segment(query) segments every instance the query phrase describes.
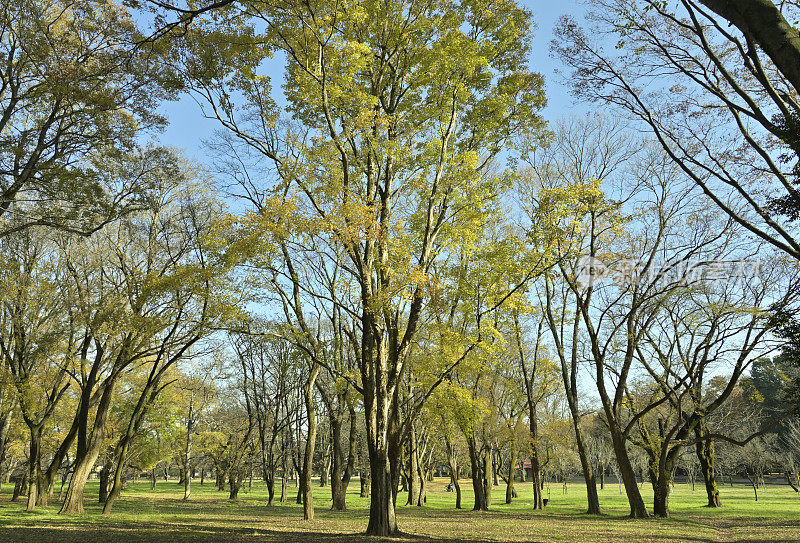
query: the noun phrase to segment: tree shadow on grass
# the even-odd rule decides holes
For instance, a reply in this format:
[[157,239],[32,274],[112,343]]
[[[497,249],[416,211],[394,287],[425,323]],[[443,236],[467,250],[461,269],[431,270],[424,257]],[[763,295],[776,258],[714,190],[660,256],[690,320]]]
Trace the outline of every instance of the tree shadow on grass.
[[[186,525],[161,528],[150,526],[124,525],[82,527],[74,525],[60,528],[27,526],[0,528],[0,541],[11,543],[133,543],[167,542],[172,543],[236,543],[240,542],[277,543],[368,543],[385,539],[367,536],[362,533],[332,533],[317,531],[301,531],[291,532],[263,529]],[[401,543],[482,543],[493,540],[476,538],[470,539],[455,539],[443,537],[431,537],[412,534],[402,534],[385,540]]]
[[[249,519],[231,519],[209,518],[205,520],[214,524],[174,521],[162,522],[145,520],[141,522],[126,520],[99,523],[75,518],[47,518],[21,517],[22,524],[0,527],[0,542],[16,543],[142,543],[149,542],[186,543],[236,543],[240,542],[289,543],[311,542],[326,543],[369,543],[386,539],[367,536],[360,532],[334,531],[321,531],[315,526],[284,530],[271,528],[257,523],[251,524]],[[448,523],[458,521],[451,516],[435,520],[435,525],[441,525],[442,535],[402,534],[387,540],[402,543],[482,543],[497,540],[497,536],[486,538],[476,535],[461,537],[446,535]],[[647,529],[637,534],[609,534],[609,541],[670,541],[705,542],[714,541],[715,537],[690,536],[686,534],[654,533],[649,534]],[[560,534],[568,540],[579,541],[580,527],[566,524]],[[484,513],[470,514],[459,515],[463,521],[489,520],[500,516]],[[532,538],[525,540],[533,543],[549,543],[552,538],[531,534]],[[766,521],[761,525],[786,528],[786,523]],[[715,541],[737,541],[732,538],[721,537],[719,532]],[[325,519],[321,518],[313,522],[324,523]],[[269,518],[261,518],[260,522],[269,522]]]
[[[167,496],[120,500],[111,516],[102,517],[97,503],[86,503],[87,513],[81,516],[58,516],[56,504],[33,513],[23,512],[21,504],[0,504],[0,542],[51,543],[131,543],[148,542],[185,543],[274,542],[367,543],[381,540],[358,532],[367,526],[368,509],[354,506],[346,512],[333,512],[324,507],[315,507],[316,520],[309,523],[302,522],[300,506],[293,503],[267,507],[265,503],[253,500],[228,501],[201,497],[187,502]],[[580,541],[581,534],[611,541],[679,541],[702,542],[717,541],[736,542],[738,527],[756,528],[759,533],[800,533],[800,520],[781,518],[720,517],[716,515],[677,514],[670,519],[630,520],[620,509],[598,517],[586,515],[579,508],[555,507],[539,511],[505,508],[501,503],[488,512],[421,507],[398,507],[398,523],[401,529],[432,535],[403,534],[390,541],[414,543],[481,543],[487,541],[509,540],[551,543],[555,540]],[[481,532],[484,528],[491,530],[485,538]]]
[[[236,543],[240,542],[277,543],[371,543],[385,540],[402,543],[484,543],[496,539],[435,537],[412,534],[403,534],[390,538],[380,538],[367,536],[361,533],[329,533],[317,531],[302,531],[292,532],[238,527],[216,527],[188,525],[163,528],[131,524],[112,526],[92,526],[88,529],[75,526],[64,528],[44,527],[40,528],[31,526],[0,528],[0,541],[11,543],[142,543],[158,542],[179,543]],[[705,542],[709,539],[697,538],[688,538],[677,536],[659,536],[660,540],[690,541]],[[544,543],[532,538],[529,543]],[[643,537],[640,541],[648,540]]]

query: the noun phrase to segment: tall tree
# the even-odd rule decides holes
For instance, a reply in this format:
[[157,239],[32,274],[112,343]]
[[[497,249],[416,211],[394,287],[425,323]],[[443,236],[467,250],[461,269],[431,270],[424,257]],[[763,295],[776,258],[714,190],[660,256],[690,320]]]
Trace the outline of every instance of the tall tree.
[[768,0],[706,1],[683,0],[674,4],[651,0],[593,0],[588,15],[589,28],[585,30],[574,20],[566,16],[559,23],[552,50],[573,70],[570,83],[577,96],[617,107],[646,126],[672,159],[719,208],[748,231],[795,259],[800,258],[800,244],[795,221],[800,215],[797,170],[800,145],[797,63],[798,46],[797,30],[786,19],[795,20],[800,12],[795,2],[774,3]]
[[[172,160],[165,169],[158,164],[151,173],[155,178],[148,208],[108,226],[89,240],[75,240],[65,247],[71,278],[78,295],[77,306],[91,349],[87,349],[88,361],[71,373],[79,390],[80,404],[75,416],[78,426],[75,467],[61,513],[79,513],[83,511],[83,492],[86,480],[99,454],[104,437],[104,427],[114,402],[115,390],[134,364],[145,363],[151,368],[150,376],[142,388],[140,398],[123,438],[122,465],[126,446],[136,434],[150,403],[163,388],[162,378],[173,364],[190,355],[192,350],[225,317],[224,276],[225,266],[212,256],[211,246],[222,209],[194,178],[194,173],[186,166],[183,170]],[[117,477],[123,468],[118,464]]]
[[[395,492],[404,427],[400,414],[400,389],[426,302],[434,263],[450,240],[466,235],[481,215],[483,203],[497,198],[496,158],[513,150],[514,137],[537,133],[542,124],[535,112],[544,104],[541,77],[528,71],[529,14],[513,2],[494,4],[470,1],[424,3],[405,1],[330,4],[326,2],[249,2],[243,11],[231,10],[240,21],[253,17],[266,34],[251,40],[256,27],[244,28],[241,38],[254,45],[249,54],[232,53],[229,38],[199,24],[187,52],[187,69],[193,89],[204,97],[212,113],[243,145],[238,147],[269,161],[274,184],[279,204],[295,203],[302,219],[295,225],[313,226],[320,246],[341,247],[343,268],[358,289],[359,371],[358,389],[364,399],[371,478],[369,534],[383,536],[396,533]],[[275,49],[285,53],[288,108],[298,127],[278,122],[280,114],[265,77],[259,74],[256,65]],[[268,184],[248,193],[263,196]],[[267,205],[267,217],[281,214]],[[235,104],[234,91],[245,100]]]
[[[74,301],[74,290],[70,288],[66,267],[56,244],[42,228],[32,228],[4,237],[0,246],[3,250],[2,306],[0,313],[0,348],[4,380],[13,386],[23,421],[29,429],[28,490],[27,510],[31,511],[38,505],[46,505],[51,479],[42,470],[43,434],[70,385],[69,374],[73,360],[80,356],[84,341],[74,312],[69,308]],[[66,434],[64,451],[69,448],[74,433],[70,431]],[[56,452],[54,470],[58,470],[63,453]]]
[[[715,263],[736,237],[729,221],[714,224],[715,215],[702,200],[689,196],[696,193],[693,186],[682,180],[678,170],[659,152],[649,149],[631,163],[626,182],[618,178],[615,186],[608,179],[604,185],[596,180],[574,186],[561,186],[543,191],[541,201],[547,205],[564,201],[581,219],[563,222],[565,235],[561,249],[572,256],[559,261],[560,278],[572,297],[586,338],[587,354],[594,368],[595,381],[611,436],[615,454],[628,496],[632,517],[648,516],[640,493],[626,443],[638,421],[649,409],[641,409],[632,417],[628,415],[628,381],[636,374],[639,363],[637,354],[658,316],[669,302],[671,294],[683,291],[694,275],[712,268],[702,264],[699,270],[692,270],[697,261]],[[713,227],[685,229],[685,222],[692,224],[714,223]],[[615,193],[612,199],[603,191],[602,186]]]
[[[635,159],[640,146],[628,136],[618,120],[596,116],[568,118],[556,122],[552,144],[542,149],[536,149],[527,157],[531,167],[519,189],[523,207],[530,221],[529,233],[533,236],[548,236],[555,239],[553,246],[556,257],[577,265],[575,254],[584,254],[585,248],[573,245],[576,240],[570,221],[560,222],[561,216],[552,212],[553,206],[560,207],[566,202],[563,198],[547,201],[541,199],[542,189],[555,188],[562,184],[572,185],[573,190],[560,196],[587,202],[592,199],[592,188],[599,182],[617,183],[628,175],[626,161]],[[557,280],[550,276],[539,282],[538,303],[551,336],[554,354],[558,359],[568,407],[571,414],[577,450],[587,488],[588,514],[601,514],[595,470],[587,447],[588,443],[581,422],[585,410],[579,400],[581,394],[579,382],[580,363],[585,358],[581,352],[583,327],[578,299],[573,297],[568,283]],[[580,270],[574,268],[569,273],[577,274]],[[567,202],[566,209],[576,210]],[[599,209],[593,213],[603,214]]]
[[0,54],[4,60],[0,69],[0,237],[37,224],[84,234],[90,233],[126,211],[142,205],[142,187],[134,183],[107,182],[100,157],[128,152],[140,130],[159,126],[164,122],[156,112],[158,101],[167,95],[162,84],[167,73],[160,63],[161,55],[154,47],[136,48],[141,37],[129,12],[119,3],[92,0],[80,3],[57,0],[22,0],[4,4],[0,12]]

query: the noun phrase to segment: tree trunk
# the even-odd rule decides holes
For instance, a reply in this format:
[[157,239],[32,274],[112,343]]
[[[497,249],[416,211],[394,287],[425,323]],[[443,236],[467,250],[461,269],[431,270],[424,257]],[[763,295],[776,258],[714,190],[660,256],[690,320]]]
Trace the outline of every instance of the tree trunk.
[[410,430],[408,442],[408,453],[409,457],[408,476],[408,496],[406,505],[417,505],[419,491],[418,480],[418,467],[419,460],[417,448],[415,427],[412,422]]
[[[588,506],[587,513],[591,515],[602,515],[597,488],[596,474],[589,457],[580,424],[580,416],[576,398],[575,405],[575,409],[572,417],[576,440],[576,444],[587,490],[587,498]],[[645,504],[642,500],[642,508]],[[633,507],[631,510],[633,517]],[[641,495],[639,499],[641,502]]]
[[191,488],[192,468],[191,464],[192,442],[192,436],[194,432],[194,413],[193,396],[190,396],[189,411],[187,419],[187,432],[183,458],[184,468],[184,492],[183,501],[189,501],[191,494]]
[[421,463],[418,457],[418,479],[420,484],[419,489],[418,495],[416,501],[416,505],[420,507],[424,506],[427,500],[426,479],[425,475],[422,471]]
[[17,501],[21,495],[25,495],[28,482],[29,474],[29,470],[26,469],[21,478],[16,481],[11,499],[12,503]]
[[460,468],[456,464],[451,472],[451,480],[453,483],[456,495],[456,502],[455,506],[457,510],[462,508],[462,498],[461,489],[459,481],[459,472]]
[[[354,409],[350,409],[349,416],[350,429],[348,440],[348,452],[347,463],[341,468],[343,461],[340,444],[340,436],[336,437],[333,442],[334,452],[334,463],[331,487],[332,489],[332,510],[341,511],[346,511],[346,495],[355,466],[357,452],[356,448],[357,440],[357,431],[356,414]],[[341,425],[340,423],[338,433],[341,434]],[[338,462],[337,459],[337,450],[338,452]],[[336,492],[333,491],[336,486]]]
[[154,466],[151,470],[151,490],[155,490],[156,488],[157,481],[156,470]]
[[288,486],[288,455],[285,449],[285,446],[282,441],[282,468],[281,489],[280,502],[285,503],[288,498],[287,494]]
[[5,462],[7,451],[8,437],[11,425],[12,411],[8,411],[0,419],[0,490],[2,487],[2,483],[6,475],[3,471],[3,467]]
[[473,511],[488,511],[488,504],[486,500],[485,486],[483,479],[484,471],[481,466],[480,451],[478,451],[473,432],[467,440],[470,457],[471,471],[471,476],[474,495],[474,502]]
[[485,496],[484,498],[487,511],[491,505],[491,497],[493,478],[493,466],[492,449],[488,445],[484,450],[484,457],[483,466],[484,470],[483,475],[483,483]]
[[[530,456],[532,473],[534,497],[533,508],[540,510],[544,508],[541,480],[541,466],[539,461],[538,446],[538,419],[536,411],[536,406],[532,401],[528,401],[529,415],[529,427],[531,443],[531,458]],[[587,481],[587,491],[589,486]]]
[[322,460],[322,464],[320,474],[320,482],[319,487],[326,487],[328,482],[328,477],[330,466],[330,458],[328,454],[323,454]]
[[191,472],[188,466],[185,470],[184,483],[184,492],[183,501],[189,501],[191,494]]
[[696,454],[701,468],[707,494],[707,507],[721,507],[719,491],[717,487],[715,471],[715,457],[713,441],[704,439],[708,432],[707,424],[703,421],[695,427],[695,436],[698,441],[695,446],[696,450]]
[[450,440],[449,436],[445,436],[447,459],[450,470],[450,480],[456,494],[456,503],[455,505],[456,509],[461,509],[461,490],[459,482],[459,467],[456,460],[454,447]]
[[103,439],[104,429],[116,385],[116,379],[109,377],[106,383],[95,413],[93,426],[90,433],[89,428],[89,403],[88,398],[82,398],[80,409],[82,413],[79,421],[77,446],[74,471],[70,481],[65,500],[58,514],[82,514],[84,510],[84,491],[87,480],[99,455]]
[[[370,494],[370,515],[367,531],[368,535],[392,536],[397,533],[396,507],[397,499],[397,487],[400,475],[400,461],[402,443],[396,431],[399,425],[399,415],[396,408],[389,411],[378,410],[376,404],[388,406],[388,398],[383,397],[381,402],[370,401],[368,394],[366,403],[368,452],[370,460],[370,475],[368,479]],[[380,391],[382,395],[386,391]]]
[[36,507],[41,477],[41,447],[42,425],[30,427],[30,441],[29,454],[28,475],[27,479],[28,487],[28,494],[27,498],[26,511],[34,511]]
[[625,439],[621,434],[614,419],[608,416],[611,433],[612,442],[617,462],[629,503],[631,518],[647,518],[649,515],[645,506],[627,450],[625,446]]
[[370,471],[362,468],[360,475],[360,497],[365,498],[369,497],[370,493]]
[[60,488],[59,490],[58,501],[61,501],[63,498],[65,485],[66,485],[67,478],[69,474],[69,469],[66,469],[62,472]]
[[331,510],[338,511],[346,511],[346,488],[343,480],[344,474],[344,470],[341,447],[341,419],[332,414],[329,417],[331,444],[331,495],[332,501]]
[[[546,285],[548,298],[547,313],[547,321],[556,344],[559,357],[562,377],[576,438],[576,444],[587,490],[587,514],[600,515],[602,512],[600,507],[596,484],[596,477],[585,446],[580,425],[581,417],[578,395],[577,377],[578,373],[578,354],[577,350],[580,321],[579,308],[576,307],[571,331],[572,343],[568,359],[558,327],[549,306],[551,300],[549,286]],[[532,464],[534,479],[541,477],[540,472]],[[531,413],[535,421],[535,413],[531,406]]]
[[[102,514],[106,515],[110,514],[113,505],[121,494],[123,483],[123,477],[124,463],[126,459],[130,444],[136,432],[132,432],[130,427],[128,434],[122,438],[122,442],[119,446],[118,456],[118,460],[114,474],[111,490],[104,501],[104,505]],[[155,466],[152,470],[152,479],[151,490],[155,490],[156,486]]]
[[498,455],[497,457],[496,451],[492,450],[490,453],[491,457],[491,471],[493,486],[499,486],[498,475],[499,470],[497,465],[498,459]]
[[265,484],[266,484],[268,495],[268,499],[267,506],[272,506],[274,502],[275,488],[274,480],[274,476],[268,476]]
[[84,513],[83,500],[85,485],[92,470],[94,462],[89,463],[86,459],[82,462],[76,464],[68,488],[65,500],[59,513],[62,514],[80,514]]
[[349,418],[350,428],[348,440],[348,454],[347,461],[342,478],[342,486],[341,484],[342,497],[341,506],[345,508],[346,493],[355,469],[357,454],[357,438],[358,436],[357,417],[355,409],[351,408]]
[[316,413],[313,396],[314,392],[315,381],[320,369],[319,365],[314,365],[311,369],[304,387],[304,398],[306,406],[307,418],[307,437],[304,451],[301,488],[304,514],[304,520],[314,520],[314,513],[313,493],[311,481],[314,451],[317,430]]
[[799,489],[796,483],[792,480],[792,476],[794,476],[796,481],[798,479],[798,475],[796,471],[794,474],[793,474],[786,470],[785,474],[787,481],[787,482],[790,486],[796,493],[800,491],[800,487]]
[[508,470],[509,470],[507,483],[506,486],[506,499],[505,503],[508,504],[512,503],[512,498],[516,496],[514,485],[516,467],[517,459],[516,440],[512,439],[511,444],[511,454],[510,454]]
[[388,536],[394,534],[397,529],[395,513],[394,493],[392,487],[392,477],[388,454],[388,450],[370,446],[370,476],[369,480],[370,492],[370,515],[367,534]]
[[661,453],[659,463],[657,478],[654,490],[654,515],[663,518],[669,518],[669,494],[670,494],[674,463],[674,459],[677,455],[678,449],[673,449],[672,454],[668,453]]
[[111,468],[110,463],[107,459],[104,463],[103,467],[100,472],[99,489],[98,500],[100,504],[104,504],[107,502],[109,495],[109,483],[111,472]]
[[[370,512],[366,535],[382,537],[392,536],[397,533],[396,506],[396,484],[399,478],[400,435],[396,432],[399,422],[399,415],[397,401],[393,402],[385,380],[387,378],[389,361],[385,349],[378,348],[374,353],[372,339],[363,337],[362,357],[371,368],[377,362],[378,370],[373,378],[362,370],[363,390],[368,451],[370,468]],[[395,387],[395,394],[399,392],[399,387]],[[369,326],[363,334],[368,334]],[[369,323],[371,318],[363,319]]]
[[769,57],[777,68],[793,86],[796,91],[800,92],[800,42],[800,36],[797,29],[783,17],[782,4],[766,0],[700,0],[703,4],[735,26],[750,40],[758,44]]
[[745,472],[747,473],[745,474],[747,478],[750,482],[754,492],[755,500],[757,503],[758,499],[758,477],[756,476],[751,476],[749,472]]
[[229,480],[229,499],[234,500],[238,499],[238,495],[241,485],[241,476],[239,469],[230,469],[228,478]]

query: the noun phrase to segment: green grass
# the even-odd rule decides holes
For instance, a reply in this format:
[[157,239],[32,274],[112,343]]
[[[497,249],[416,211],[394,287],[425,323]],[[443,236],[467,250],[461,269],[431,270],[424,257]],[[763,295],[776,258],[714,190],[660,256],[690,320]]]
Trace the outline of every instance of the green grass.
[[[405,534],[400,540],[448,542],[461,541],[594,541],[598,542],[675,541],[800,541],[800,496],[784,485],[767,486],[755,503],[751,489],[743,485],[721,487],[722,509],[707,509],[701,485],[693,492],[684,484],[677,485],[671,497],[671,519],[626,520],[627,500],[615,484],[606,486],[600,496],[605,515],[593,518],[584,514],[585,492],[580,484],[570,485],[566,495],[559,484],[544,490],[551,502],[544,511],[531,511],[532,490],[530,484],[518,483],[519,498],[509,505],[504,504],[505,487],[496,487],[490,512],[471,512],[472,498],[469,481],[462,481],[464,510],[454,510],[455,493],[444,493],[445,479],[430,483],[426,507],[398,506],[398,526]],[[349,542],[375,540],[361,535],[365,528],[369,501],[358,497],[358,480],[352,482],[348,496],[348,512],[329,512],[329,489],[315,486],[316,520],[302,521],[302,507],[292,502],[267,508],[265,487],[255,483],[251,492],[242,492],[238,501],[228,501],[226,493],[215,491],[212,484],[192,484],[192,501],[182,502],[182,489],[173,482],[159,481],[157,489],[151,493],[148,482],[133,483],[116,504],[111,516],[102,517],[96,500],[97,482],[89,482],[84,516],[59,516],[57,503],[28,514],[22,502],[11,503],[9,484],[0,493],[0,542],[22,541],[32,543],[67,542],[90,543],[101,542],[118,543],[160,541],[171,543],[200,542],[292,542],[296,541]],[[641,488],[647,502],[652,503],[652,491],[647,484]],[[292,499],[296,489],[290,484]]]

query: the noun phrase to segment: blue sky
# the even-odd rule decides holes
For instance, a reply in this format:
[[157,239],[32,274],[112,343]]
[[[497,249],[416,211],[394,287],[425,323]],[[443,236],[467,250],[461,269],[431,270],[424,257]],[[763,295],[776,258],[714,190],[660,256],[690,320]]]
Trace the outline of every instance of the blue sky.
[[[553,28],[558,18],[565,13],[576,14],[584,11],[578,0],[558,0],[549,2],[541,0],[522,0],[522,4],[531,11],[536,25],[531,63],[531,68],[545,76],[548,105],[543,113],[546,119],[551,121],[570,113],[576,109],[573,99],[568,90],[559,80],[560,76],[555,73],[560,64],[550,56],[549,48],[553,35]],[[202,140],[209,138],[217,126],[215,121],[203,118],[198,104],[190,96],[184,96],[180,101],[167,103],[162,109],[171,123],[159,138],[161,143],[183,149],[192,157],[202,163],[208,163],[205,157],[207,153]],[[277,89],[281,83],[277,79],[273,84]]]

